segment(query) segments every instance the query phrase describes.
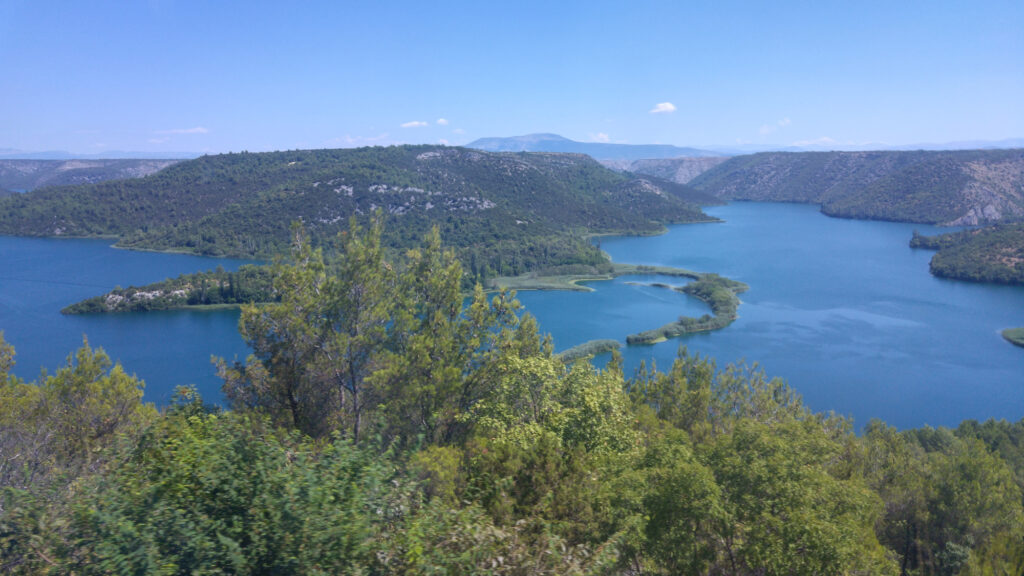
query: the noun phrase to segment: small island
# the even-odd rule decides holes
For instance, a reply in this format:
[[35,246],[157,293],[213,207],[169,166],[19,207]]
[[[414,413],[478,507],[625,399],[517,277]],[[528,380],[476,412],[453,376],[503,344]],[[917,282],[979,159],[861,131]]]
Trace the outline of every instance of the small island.
[[1019,328],[1012,328],[1003,330],[1001,334],[1006,340],[1015,345],[1022,347],[1024,347],[1024,326]]
[[272,288],[272,271],[268,266],[243,265],[236,271],[230,273],[219,267],[215,270],[182,275],[142,287],[117,288],[100,296],[96,296],[68,306],[61,310],[62,314],[116,313],[180,309],[212,309],[238,306],[253,302],[269,302],[276,298]]
[[[679,288],[661,284],[654,285],[678,291],[698,298],[710,306],[712,313],[696,318],[683,316],[658,328],[626,336],[627,345],[651,345],[686,334],[721,329],[729,325],[738,317],[737,312],[740,302],[738,295],[750,288],[746,284],[712,273],[702,273],[679,268],[613,263],[610,271],[605,273],[552,275],[530,274],[512,277],[499,277],[492,280],[491,287],[497,289],[534,290],[560,290],[593,291],[590,287],[580,285],[580,282],[608,280],[621,276],[632,275],[658,275],[689,278],[694,281]],[[615,340],[597,340],[583,343],[562,353],[563,359],[573,359],[608,352],[618,347],[608,345]]]

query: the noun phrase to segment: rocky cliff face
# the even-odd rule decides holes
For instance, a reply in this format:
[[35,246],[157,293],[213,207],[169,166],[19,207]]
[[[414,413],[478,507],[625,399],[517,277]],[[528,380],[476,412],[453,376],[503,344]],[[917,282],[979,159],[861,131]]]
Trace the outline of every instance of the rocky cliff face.
[[636,173],[654,176],[682,184],[686,184],[701,174],[728,160],[728,157],[681,157],[683,158],[660,159],[644,159],[631,162],[626,169]]

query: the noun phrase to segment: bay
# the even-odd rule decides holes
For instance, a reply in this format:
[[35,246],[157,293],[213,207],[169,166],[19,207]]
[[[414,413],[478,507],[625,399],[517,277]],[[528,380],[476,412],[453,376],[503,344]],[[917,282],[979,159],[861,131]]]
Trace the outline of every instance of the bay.
[[[899,427],[955,426],[964,419],[1006,418],[1014,421],[1024,417],[1024,350],[1006,343],[998,333],[1005,327],[1024,326],[1024,287],[985,285],[935,278],[927,271],[932,252],[908,248],[913,229],[928,234],[946,231],[935,227],[899,223],[834,219],[821,214],[816,206],[792,204],[737,203],[705,210],[725,222],[673,226],[662,236],[602,238],[602,247],[615,261],[678,267],[721,274],[751,285],[741,297],[738,320],[724,330],[691,335],[652,346],[625,347],[623,353],[627,370],[634,371],[641,361],[667,370],[680,346],[715,359],[719,366],[742,360],[759,363],[769,376],[785,378],[813,409],[852,416],[858,428],[874,417]],[[625,339],[625,335],[672,321],[676,315],[630,323],[622,319],[644,304],[635,298],[605,299],[596,307],[571,292],[520,292],[519,299],[555,337],[556,348],[563,349],[593,338]],[[598,325],[574,336],[573,325]],[[589,284],[601,292],[601,282]],[[681,309],[677,314],[697,315]]]
[[65,364],[67,356],[82,345],[85,336],[92,347],[102,347],[114,361],[121,362],[127,372],[146,380],[145,398],[161,405],[168,403],[177,385],[195,385],[205,400],[220,400],[220,383],[210,362],[211,355],[243,360],[249,351],[237,333],[238,310],[166,311],[131,314],[64,316],[59,310],[77,301],[106,292],[118,286],[144,285],[182,274],[222,267],[230,272],[249,261],[176,254],[130,251],[110,248],[111,240],[0,237],[0,330],[16,351],[14,374],[35,381],[44,367],[51,374]]

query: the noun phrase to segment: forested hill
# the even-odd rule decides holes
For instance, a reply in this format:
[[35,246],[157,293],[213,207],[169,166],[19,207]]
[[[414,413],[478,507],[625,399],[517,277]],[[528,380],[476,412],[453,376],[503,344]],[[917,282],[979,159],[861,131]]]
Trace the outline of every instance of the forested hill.
[[108,180],[141,177],[151,174],[180,161],[178,160],[150,160],[146,159],[44,160],[0,159],[0,195],[4,195],[2,190],[13,191],[29,191],[46,186],[89,184]]
[[585,233],[649,233],[660,229],[660,223],[708,220],[695,203],[715,200],[676,183],[617,174],[584,155],[536,153],[494,153],[438,146],[405,146],[397,147],[210,155],[181,163],[144,178],[73,187],[50,188],[0,199],[0,234],[59,236],[109,235],[119,237],[119,246],[144,249],[179,250],[204,254],[264,257],[284,252],[288,246],[290,223],[301,220],[317,243],[333,238],[347,226],[350,215],[365,216],[380,209],[389,221],[387,244],[400,250],[416,244],[433,225],[439,226],[444,240],[458,249],[472,275],[511,274],[549,266],[604,264],[605,258],[585,240]]
[[1024,217],[1024,149],[1008,150],[763,153],[732,158],[696,177],[689,185],[724,199],[819,203],[826,215],[842,217],[958,225],[974,225]]
[[915,248],[923,248],[939,250],[931,260],[930,268],[932,273],[938,276],[972,281],[1014,284],[1024,284],[1024,223],[998,225],[935,236],[922,236],[915,233],[910,245]]

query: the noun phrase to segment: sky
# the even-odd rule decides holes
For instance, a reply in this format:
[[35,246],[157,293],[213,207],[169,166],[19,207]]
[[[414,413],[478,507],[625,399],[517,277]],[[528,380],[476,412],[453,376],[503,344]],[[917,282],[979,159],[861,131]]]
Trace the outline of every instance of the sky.
[[477,138],[551,132],[576,140],[688,146],[729,145],[905,145],[1024,137],[1024,1],[728,1],[426,1],[224,2],[160,0],[99,1],[0,0],[0,150],[62,150],[83,154],[123,151],[211,153],[418,143],[466,144]]

